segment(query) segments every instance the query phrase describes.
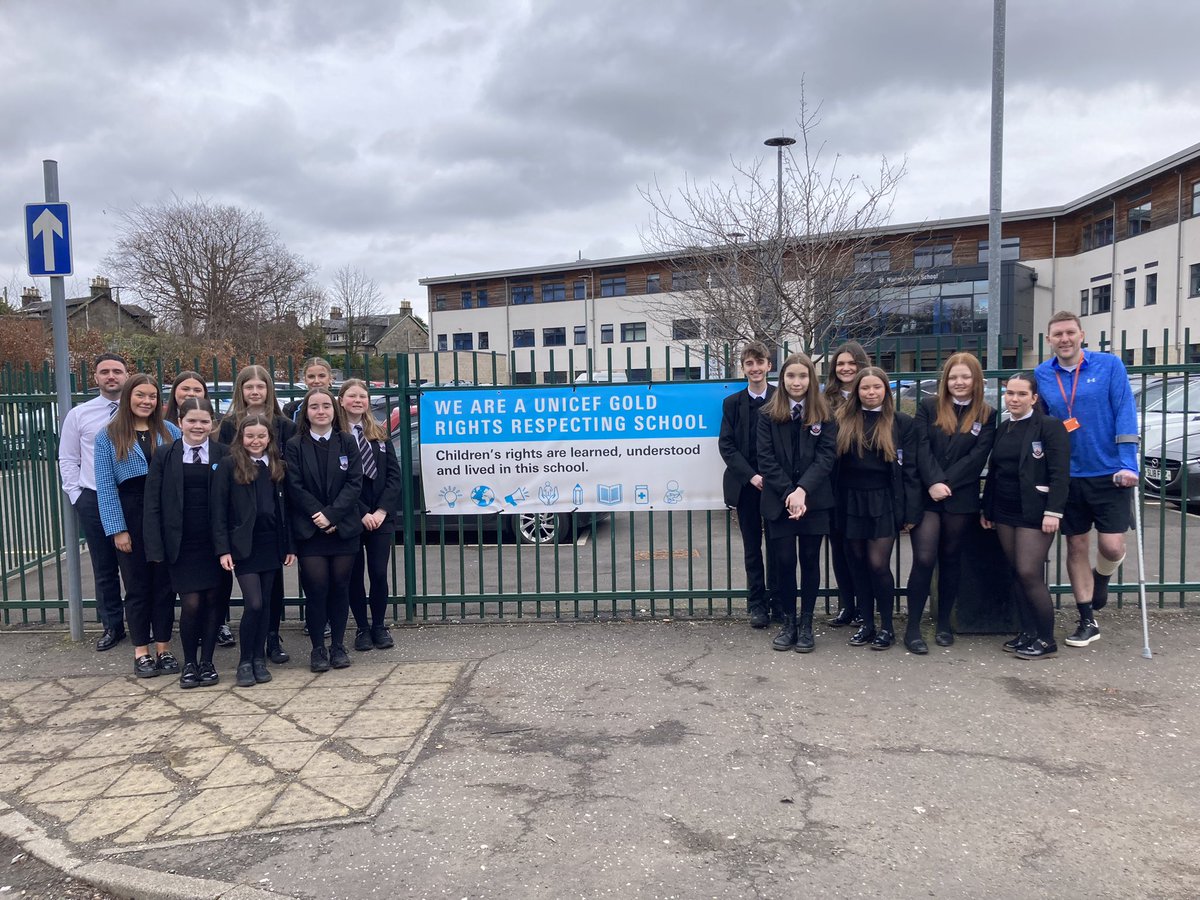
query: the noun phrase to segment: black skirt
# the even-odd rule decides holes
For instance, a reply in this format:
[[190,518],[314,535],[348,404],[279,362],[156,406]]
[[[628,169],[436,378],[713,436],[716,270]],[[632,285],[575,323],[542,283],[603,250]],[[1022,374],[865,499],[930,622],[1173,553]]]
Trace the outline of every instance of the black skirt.
[[168,567],[173,589],[180,594],[208,591],[219,586],[222,572],[212,541],[208,498],[211,467],[200,464],[185,463],[183,467],[184,487],[184,508],[188,523],[184,529],[177,560]]
[[791,536],[814,535],[829,535],[831,528],[831,518],[830,509],[808,511],[802,518],[793,520],[786,515],[776,520],[770,520],[765,522],[768,538],[782,538]]

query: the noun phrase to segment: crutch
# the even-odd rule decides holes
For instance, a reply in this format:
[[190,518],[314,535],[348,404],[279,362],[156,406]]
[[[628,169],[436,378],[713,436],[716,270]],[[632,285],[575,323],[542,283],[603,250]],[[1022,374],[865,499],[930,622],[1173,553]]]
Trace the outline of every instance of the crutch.
[[1141,611],[1144,645],[1141,656],[1146,659],[1152,659],[1152,654],[1149,642],[1144,553],[1144,539],[1142,517],[1140,475],[1134,486],[1135,536],[1137,547],[1139,595]]

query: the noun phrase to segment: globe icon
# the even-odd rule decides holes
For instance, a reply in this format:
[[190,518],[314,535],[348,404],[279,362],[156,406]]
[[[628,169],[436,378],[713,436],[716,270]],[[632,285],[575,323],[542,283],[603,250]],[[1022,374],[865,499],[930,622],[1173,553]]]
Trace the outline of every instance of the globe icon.
[[495,495],[493,491],[490,487],[483,485],[479,485],[472,489],[470,496],[473,502],[479,507],[484,508],[491,506],[495,501]]

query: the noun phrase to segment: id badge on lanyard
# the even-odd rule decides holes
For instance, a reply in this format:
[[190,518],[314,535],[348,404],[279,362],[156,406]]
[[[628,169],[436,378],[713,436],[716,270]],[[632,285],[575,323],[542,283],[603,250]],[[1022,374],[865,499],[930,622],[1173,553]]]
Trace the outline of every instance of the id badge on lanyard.
[[1059,388],[1067,407],[1068,418],[1063,421],[1064,428],[1069,434],[1081,428],[1081,424],[1073,415],[1073,406],[1081,368],[1084,360],[1081,358],[1073,373],[1071,394],[1069,400],[1059,373],[1055,373]]

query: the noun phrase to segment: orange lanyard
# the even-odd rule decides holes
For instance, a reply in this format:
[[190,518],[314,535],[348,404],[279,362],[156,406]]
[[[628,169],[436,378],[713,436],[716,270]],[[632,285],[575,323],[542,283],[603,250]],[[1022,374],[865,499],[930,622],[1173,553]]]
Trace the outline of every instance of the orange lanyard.
[[1082,355],[1080,361],[1072,374],[1072,389],[1070,398],[1068,400],[1060,373],[1056,371],[1056,379],[1063,398],[1067,405],[1068,418],[1073,418],[1073,407],[1080,369],[1083,363]]

